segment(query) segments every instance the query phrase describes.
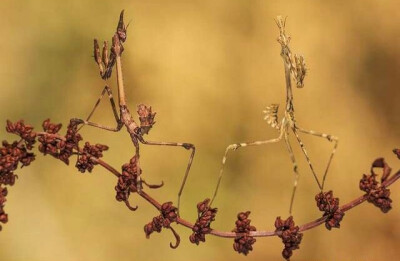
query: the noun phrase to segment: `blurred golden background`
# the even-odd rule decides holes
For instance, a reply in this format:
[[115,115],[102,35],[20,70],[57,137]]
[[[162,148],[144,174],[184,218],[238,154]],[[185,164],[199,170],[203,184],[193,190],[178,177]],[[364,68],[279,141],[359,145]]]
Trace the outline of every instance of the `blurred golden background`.
[[[187,220],[196,221],[196,203],[210,196],[215,186],[224,149],[230,143],[274,138],[278,133],[263,121],[262,110],[271,103],[281,103],[281,113],[285,99],[284,74],[274,19],[276,15],[287,15],[287,31],[292,37],[292,52],[303,54],[309,69],[304,89],[294,89],[296,117],[302,127],[332,134],[340,138],[339,147],[332,164],[326,185],[344,203],[360,195],[357,183],[375,158],[384,156],[395,171],[400,165],[391,150],[400,144],[399,72],[400,62],[400,15],[397,1],[257,1],[253,0],[183,1],[76,1],[20,1],[2,0],[0,33],[2,37],[0,44],[1,121],[22,119],[40,129],[42,121],[49,117],[54,122],[61,122],[66,126],[70,118],[87,116],[104,86],[92,57],[92,39],[109,40],[114,32],[120,10],[125,9],[126,22],[131,20],[123,60],[123,67],[129,105],[133,113],[140,102],[150,105],[157,111],[156,124],[148,136],[148,140],[190,142],[196,144],[197,152],[189,179],[183,195],[181,213]],[[32,166],[16,171],[20,178],[10,190],[5,209],[10,218],[0,235],[0,260],[8,261],[31,260],[99,260],[280,260],[283,247],[279,238],[259,238],[249,256],[238,255],[232,248],[233,240],[207,236],[206,242],[197,247],[189,242],[190,231],[180,226],[175,227],[183,240],[177,250],[169,249],[169,242],[174,240],[169,230],[152,236],[147,240],[142,229],[158,212],[136,195],[131,196],[132,205],[139,204],[138,212],[132,213],[115,200],[115,178],[99,166],[90,174],[81,174],[72,165],[68,167],[49,156],[38,155]],[[251,210],[252,224],[262,230],[272,230],[276,216],[287,217],[293,181],[292,164],[282,141],[278,144],[240,149],[230,155],[219,196],[215,202],[220,211],[211,227],[231,231],[239,211]],[[371,204],[364,204],[346,213],[341,228],[329,232],[322,226],[305,233],[300,250],[294,252],[293,260],[390,260],[399,255],[400,231],[400,185],[392,186],[393,209],[386,216]],[[143,176],[150,183],[166,182],[164,188],[150,192],[162,202],[175,200],[190,152],[180,148],[142,147]],[[302,224],[318,217],[320,213],[315,205],[314,196],[318,191],[298,145],[292,140],[301,175],[294,210],[296,224]],[[87,127],[81,130],[85,140],[107,144],[110,148],[103,158],[118,169],[133,156],[133,147],[126,132],[112,133]],[[302,135],[312,160],[321,176],[333,144],[321,139]],[[94,117],[94,121],[112,125],[114,118],[105,98]],[[1,137],[10,141],[17,139],[0,128]]]

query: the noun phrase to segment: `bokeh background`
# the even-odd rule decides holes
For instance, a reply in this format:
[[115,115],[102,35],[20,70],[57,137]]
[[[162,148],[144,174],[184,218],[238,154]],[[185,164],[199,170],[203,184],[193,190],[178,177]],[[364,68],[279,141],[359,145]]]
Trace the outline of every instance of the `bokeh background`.
[[[129,105],[133,112],[139,103],[151,104],[157,113],[157,122],[149,136],[149,140],[190,142],[196,144],[197,152],[189,180],[183,196],[181,213],[188,220],[196,220],[196,203],[212,195],[219,171],[222,154],[229,143],[274,138],[278,134],[263,121],[262,110],[270,103],[285,103],[284,75],[274,18],[277,14],[288,15],[287,30],[292,37],[292,50],[305,56],[309,70],[304,89],[294,89],[297,120],[305,128],[334,134],[340,138],[339,148],[332,164],[327,186],[344,203],[362,194],[357,186],[362,173],[368,172],[371,162],[378,157],[385,157],[395,171],[400,165],[391,150],[400,144],[400,116],[399,97],[400,39],[398,2],[365,0],[347,1],[278,1],[237,0],[199,1],[77,1],[52,1],[48,0],[20,1],[2,0],[0,22],[0,49],[1,121],[22,119],[40,129],[41,123],[46,118],[66,125],[71,117],[86,117],[104,86],[92,57],[92,39],[110,39],[115,29],[120,10],[125,8],[127,21],[131,20],[123,60],[123,67]],[[183,241],[177,251],[168,248],[173,235],[168,231],[145,238],[143,226],[157,214],[156,210],[135,195],[130,200],[140,208],[134,214],[115,200],[116,178],[97,166],[91,174],[81,174],[72,166],[68,167],[50,157],[39,155],[32,166],[17,171],[20,177],[14,187],[10,188],[6,209],[10,219],[0,234],[0,261],[36,260],[280,260],[282,245],[279,238],[259,238],[249,257],[238,255],[232,248],[233,240],[207,236],[207,243],[196,246],[189,242],[190,231],[180,226],[176,227]],[[276,216],[287,217],[293,178],[291,162],[283,142],[272,145],[241,149],[229,157],[220,193],[214,205],[220,209],[213,228],[232,230],[238,211],[252,210],[252,222],[258,229],[271,230]],[[327,231],[323,226],[306,232],[300,250],[295,252],[293,260],[388,260],[400,255],[400,206],[400,186],[396,183],[392,188],[393,210],[385,215],[368,203],[346,213],[340,230]],[[166,182],[164,188],[150,192],[161,201],[175,200],[189,154],[182,148],[142,147],[143,176],[151,183]],[[301,175],[294,211],[296,224],[303,224],[319,216],[314,199],[317,188],[296,141],[292,140]],[[112,133],[86,127],[81,131],[85,140],[110,145],[104,159],[117,168],[133,157],[133,147],[126,132]],[[312,160],[321,176],[333,145],[325,140],[302,135]],[[112,114],[106,98],[94,116],[94,121],[113,125]],[[16,139],[0,128],[1,139]],[[115,78],[110,81],[116,94]]]

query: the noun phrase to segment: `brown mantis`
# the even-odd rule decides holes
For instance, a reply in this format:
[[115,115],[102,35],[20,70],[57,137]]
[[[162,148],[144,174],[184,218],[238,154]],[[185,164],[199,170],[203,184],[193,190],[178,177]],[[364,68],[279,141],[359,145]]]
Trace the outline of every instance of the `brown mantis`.
[[[178,195],[178,201],[177,205],[179,214],[180,200],[191,166],[195,153],[195,145],[188,143],[166,142],[149,141],[144,139],[144,135],[148,133],[154,124],[155,113],[153,113],[151,108],[141,104],[138,107],[140,126],[136,123],[128,109],[126,103],[121,61],[121,55],[124,49],[123,45],[127,36],[126,32],[127,26],[125,26],[123,18],[124,12],[122,10],[119,20],[116,32],[112,39],[112,45],[109,54],[107,42],[105,40],[101,55],[99,45],[96,39],[94,41],[94,58],[99,67],[101,77],[106,83],[104,88],[100,96],[86,120],[76,119],[70,120],[77,124],[87,125],[110,131],[119,132],[123,126],[125,126],[135,147],[136,156],[138,160],[140,155],[139,150],[139,144],[182,147],[188,150],[192,150]],[[110,127],[89,121],[93,114],[106,93],[108,95],[117,125],[116,127]],[[111,75],[114,66],[115,64],[118,90],[118,96],[119,114],[113,96],[112,91],[107,82]],[[156,188],[164,185],[149,185],[138,175],[137,185],[139,194],[141,192],[142,184],[144,184],[151,188]],[[131,207],[128,201],[124,203],[131,209],[135,211],[136,207]]]
[[[332,135],[304,129],[298,126],[295,118],[293,102],[292,83],[292,78],[296,82],[296,86],[301,89],[304,85],[304,80],[306,73],[304,58],[299,55],[293,55],[289,47],[290,37],[286,34],[285,29],[286,20],[279,16],[275,20],[280,32],[278,39],[277,39],[281,46],[281,55],[284,63],[286,86],[286,105],[283,119],[279,122],[277,116],[279,105],[275,103],[269,106],[264,110],[265,116],[264,118],[270,126],[278,130],[280,135],[276,138],[267,140],[232,144],[228,146],[222,159],[222,163],[215,191],[211,200],[210,205],[212,204],[217,194],[222,178],[225,165],[229,151],[234,151],[241,147],[254,146],[276,143],[284,139],[288,151],[293,165],[293,169],[295,176],[293,189],[290,202],[289,213],[291,214],[295,195],[299,178],[299,174],[296,161],[289,139],[289,130],[291,130],[295,136],[307,161],[319,189],[323,190],[327,174],[332,160],[338,145],[338,138]],[[327,139],[327,140],[335,143],[328,162],[321,183],[319,180],[303,143],[298,134],[299,132]]]

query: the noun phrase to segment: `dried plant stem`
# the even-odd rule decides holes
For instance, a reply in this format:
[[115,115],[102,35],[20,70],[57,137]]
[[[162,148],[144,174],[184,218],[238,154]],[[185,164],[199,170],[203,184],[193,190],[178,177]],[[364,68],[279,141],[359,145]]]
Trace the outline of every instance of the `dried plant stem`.
[[[367,200],[367,195],[363,195],[341,206],[340,209],[341,211],[345,212],[361,204]],[[307,223],[299,226],[299,232],[303,232],[309,230],[318,226],[322,224],[326,221],[327,217],[322,217]],[[223,231],[212,229],[210,234],[218,237],[231,238],[237,237],[241,233],[237,233],[228,231]],[[263,237],[278,236],[280,232],[272,231],[253,231],[248,234],[253,237]],[[142,190],[139,194],[140,196],[153,205],[156,209],[161,210],[161,205],[158,201]],[[118,171],[108,164],[102,160],[93,158],[93,160],[116,176],[122,175]],[[398,180],[400,177],[400,171],[393,175],[383,183],[382,182],[382,186],[388,187]],[[191,229],[194,227],[194,224],[180,217],[177,218],[177,223]]]

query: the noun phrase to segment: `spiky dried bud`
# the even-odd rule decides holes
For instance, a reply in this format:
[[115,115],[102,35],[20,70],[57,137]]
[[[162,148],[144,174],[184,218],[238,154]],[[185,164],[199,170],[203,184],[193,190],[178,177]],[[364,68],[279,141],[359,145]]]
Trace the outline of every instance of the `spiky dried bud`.
[[77,161],[76,166],[80,172],[84,173],[87,169],[90,173],[93,169],[94,165],[97,165],[96,161],[92,160],[92,157],[98,159],[102,157],[103,155],[103,151],[104,151],[108,150],[108,146],[100,144],[90,145],[90,143],[86,142],[82,152]]
[[[64,138],[62,138],[56,135],[41,135],[38,139],[40,143],[39,147],[39,151],[45,155],[49,154],[54,157],[62,161],[68,165],[69,163],[69,159],[73,153],[74,149],[78,150],[78,144],[82,139],[81,135],[78,132],[77,123],[71,120],[67,128],[67,132]],[[63,125],[57,124],[51,123],[49,119],[48,119],[43,122],[43,128],[47,134],[57,134]]]
[[315,199],[317,203],[319,210],[324,212],[323,217],[327,216],[325,223],[326,229],[330,230],[333,228],[340,228],[340,223],[345,213],[339,209],[339,199],[333,197],[333,193],[334,192],[331,191],[327,192],[321,192],[315,196]]
[[78,142],[82,140],[82,136],[78,133],[77,123],[76,125],[73,121],[71,121],[67,128],[67,132],[65,136],[65,142],[62,144],[64,145],[60,150],[58,157],[59,159],[68,165],[69,163],[69,159],[73,153],[74,149],[78,149]]
[[140,129],[142,134],[147,134],[155,123],[154,119],[156,114],[155,111],[153,114],[151,106],[147,107],[147,106],[143,104],[139,104],[138,107],[137,114],[138,112],[140,123]]
[[122,175],[119,176],[117,185],[115,187],[116,193],[116,197],[117,201],[127,201],[131,192],[136,192],[139,185],[137,181],[139,180],[139,177],[141,173],[141,170],[138,164],[138,159],[136,155],[130,159],[129,163],[124,164],[122,167]]
[[49,133],[50,134],[56,134],[61,129],[62,125],[61,123],[59,124],[55,124],[50,122],[50,119],[46,119],[43,123],[42,126],[45,132]]
[[236,233],[241,233],[235,237],[233,246],[234,250],[245,255],[247,255],[250,251],[254,250],[252,245],[256,242],[255,238],[248,234],[252,231],[256,231],[256,227],[250,225],[251,221],[248,217],[250,213],[250,211],[246,211],[248,212],[242,212],[237,215],[237,221],[235,222],[236,228],[232,231]]
[[[381,184],[390,177],[391,169],[388,165],[383,158],[377,158],[372,164],[370,172],[372,172],[368,175],[365,174],[364,173],[359,185],[362,191],[366,192],[367,197],[367,201],[373,204],[380,209],[383,213],[387,213],[392,207],[391,206],[392,201],[390,198],[390,190]],[[383,170],[381,181],[380,184],[376,179],[377,175],[374,171],[374,168],[382,168]]]
[[176,239],[176,244],[174,245],[170,244],[171,248],[177,248],[180,242],[180,237],[170,225],[172,224],[170,223],[176,222],[177,216],[177,208],[173,206],[172,202],[167,202],[161,205],[160,215],[153,218],[152,221],[144,226],[144,231],[147,239],[148,238],[149,238],[152,233],[155,232],[161,233],[162,228],[166,228],[171,230],[173,233]]
[[209,206],[210,200],[211,199],[205,199],[204,201],[197,203],[198,218],[192,229],[193,233],[192,234],[189,238],[190,242],[199,245],[200,242],[205,242],[205,235],[211,232],[211,230],[210,226],[211,222],[215,220],[215,217],[217,212],[217,208],[211,208],[211,206]]
[[167,202],[161,205],[161,214],[158,216],[153,218],[152,222],[149,223],[144,226],[144,230],[147,238],[154,232],[161,232],[162,228],[170,228],[170,224],[174,222],[176,222],[177,216],[177,208],[173,206],[172,202]]
[[[0,223],[2,223],[4,224],[8,222],[8,215],[5,213],[4,208],[4,204],[6,201],[6,197],[8,193],[7,188],[0,185]],[[2,226],[0,224],[0,231],[2,230]]]
[[31,162],[35,160],[35,155],[27,151],[26,146],[15,141],[11,145],[7,141],[3,141],[2,145],[3,145],[0,149],[0,184],[9,185],[14,185],[17,175],[14,174],[14,172],[17,168],[19,163],[21,163],[22,167],[30,165]]
[[284,245],[285,246],[283,252],[282,250],[282,255],[287,261],[292,256],[293,252],[293,250],[299,249],[299,246],[301,242],[303,235],[303,234],[299,232],[299,227],[294,225],[295,224],[291,215],[288,219],[284,220],[281,219],[281,217],[277,217],[275,224],[276,230],[275,230],[280,238],[281,238]]
[[15,134],[21,137],[24,141],[27,148],[27,149],[32,150],[33,146],[36,141],[36,134],[33,130],[32,126],[28,124],[25,124],[23,120],[20,120],[14,123],[10,122],[12,121],[7,120],[6,130],[7,132]]

